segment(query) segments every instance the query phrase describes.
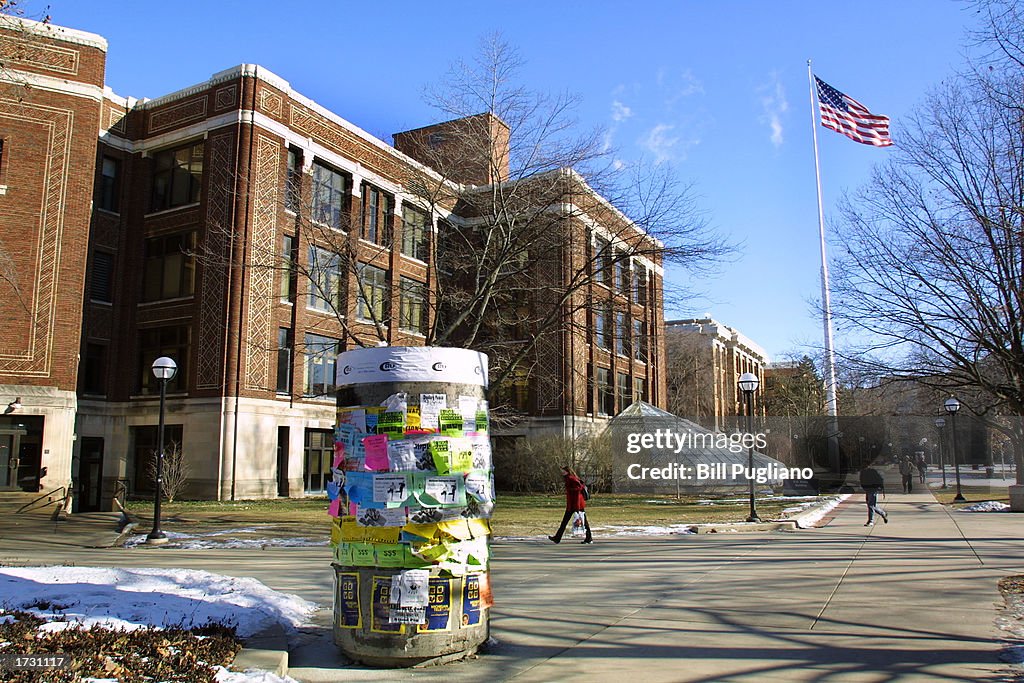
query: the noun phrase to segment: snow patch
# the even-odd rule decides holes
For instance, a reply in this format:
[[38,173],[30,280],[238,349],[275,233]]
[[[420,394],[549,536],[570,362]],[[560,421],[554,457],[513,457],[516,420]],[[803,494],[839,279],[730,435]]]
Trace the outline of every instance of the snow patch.
[[960,508],[960,512],[1001,512],[1010,510],[1010,505],[999,501],[985,501]]
[[318,606],[299,597],[274,591],[256,579],[231,577],[198,570],[170,569],[130,569],[48,566],[44,567],[0,567],[0,606],[7,610],[22,609],[48,620],[43,629],[56,630],[77,626],[88,628],[96,626],[130,630],[143,627],[201,626],[209,622],[234,624],[240,637],[251,636],[278,622],[288,631],[293,631],[306,622]]

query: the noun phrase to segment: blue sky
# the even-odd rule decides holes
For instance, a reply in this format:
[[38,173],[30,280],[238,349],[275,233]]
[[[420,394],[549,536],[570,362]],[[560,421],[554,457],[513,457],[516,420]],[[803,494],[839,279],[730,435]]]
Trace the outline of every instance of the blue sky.
[[[821,346],[821,323],[810,302],[820,297],[817,211],[806,61],[812,58],[816,75],[881,114],[893,117],[893,137],[898,141],[900,122],[933,86],[962,66],[967,29],[976,18],[963,3],[943,0],[908,0],[863,8],[848,3],[657,1],[627,6],[620,2],[341,2],[185,1],[171,2],[49,0],[54,23],[101,34],[109,40],[107,83],[118,95],[153,98],[207,79],[211,74],[241,63],[259,63],[289,81],[295,89],[387,142],[392,133],[436,122],[440,117],[423,103],[422,88],[439,80],[453,59],[472,57],[482,35],[499,30],[527,61],[523,76],[530,88],[573,91],[581,95],[580,126],[606,126],[623,159],[645,158],[671,164],[682,181],[694,183],[699,207],[711,225],[743,248],[713,276],[693,284],[705,293],[686,307],[666,310],[668,319],[709,314],[761,344],[773,359]],[[873,164],[886,160],[891,150],[868,147],[818,127],[826,221],[835,216],[837,198],[867,181]],[[667,277],[685,282],[684,274],[670,272]]]

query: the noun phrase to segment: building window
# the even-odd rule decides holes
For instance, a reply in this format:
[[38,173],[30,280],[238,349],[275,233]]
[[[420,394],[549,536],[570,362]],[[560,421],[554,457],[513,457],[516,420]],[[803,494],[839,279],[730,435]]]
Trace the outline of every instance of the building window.
[[379,239],[380,226],[379,213],[381,195],[380,191],[376,188],[364,186],[363,195],[363,209],[362,213],[363,225],[363,236],[366,240],[377,243]]
[[94,251],[89,283],[89,297],[91,301],[106,303],[112,303],[112,297],[114,256],[110,253],[101,251]]
[[587,382],[587,393],[586,391],[587,400],[586,411],[588,415],[594,414],[594,407],[595,403],[594,398],[595,382],[594,369],[593,365],[588,363],[586,372]]
[[302,165],[301,153],[297,150],[293,148],[289,148],[287,155],[287,163],[285,197],[285,208],[294,213],[298,212],[301,193],[302,177],[301,163]]
[[599,348],[607,350],[611,350],[611,329],[610,310],[608,304],[602,303],[597,305],[594,311],[594,331],[596,343]]
[[400,281],[400,313],[399,326],[402,330],[419,334],[425,334],[427,317],[426,312],[427,300],[424,284],[408,278],[402,277]]
[[317,222],[339,230],[344,229],[344,212],[346,185],[345,178],[341,173],[314,161],[313,168],[313,204],[312,219]]
[[86,343],[82,359],[82,365],[80,375],[80,390],[83,394],[106,395],[106,368],[107,348],[106,344]]
[[296,294],[296,278],[298,253],[296,237],[291,235],[283,235],[281,253],[281,268],[280,297],[283,302],[294,302]]
[[615,350],[618,355],[628,357],[630,348],[629,341],[629,335],[630,329],[629,320],[625,312],[617,312],[615,315]]
[[363,237],[367,241],[382,245],[390,243],[394,207],[394,200],[388,195],[384,193],[377,188],[364,183],[362,199],[362,209]]
[[641,306],[645,306],[647,301],[647,270],[644,266],[637,264],[634,275],[633,282],[634,302]]
[[612,262],[613,252],[609,240],[601,237],[595,237],[593,259],[594,277],[596,282],[610,286],[612,281]]
[[635,359],[642,362],[646,362],[647,357],[646,350],[646,326],[644,322],[640,320],[633,320],[633,338],[632,343],[633,351],[633,355]]
[[598,413],[604,415],[610,415],[614,414],[614,404],[615,396],[610,381],[610,369],[598,367],[596,371],[597,396],[598,400]]
[[337,358],[340,346],[339,340],[323,336],[306,333],[304,342],[305,366],[305,380],[304,395],[310,397],[319,397],[331,395],[335,392],[335,375]]
[[633,401],[636,402],[645,400],[645,379],[637,376],[633,381]]
[[331,465],[334,449],[334,438],[332,430],[306,429],[305,433],[304,456],[304,488],[306,493],[313,494],[326,492],[326,484],[332,480]]
[[120,175],[120,160],[104,155],[101,160],[100,168],[101,172],[97,187],[95,200],[97,208],[115,213],[119,211]]
[[428,229],[429,223],[426,213],[403,204],[402,210],[403,228],[401,254],[424,261],[428,260]]
[[364,320],[370,320],[383,323],[386,319],[388,296],[387,272],[383,269],[366,264],[360,264],[358,274],[359,290],[357,298],[357,317]]
[[[133,446],[133,457],[130,466],[129,478],[133,485],[132,495],[138,495],[147,493],[152,494],[154,490],[154,479],[152,471],[152,465],[159,449],[158,438],[158,425],[130,427]],[[165,456],[171,449],[173,444],[181,445],[183,438],[183,426],[179,424],[166,424],[164,432],[164,450]]]
[[139,330],[139,364],[138,375],[141,394],[154,394],[159,392],[159,383],[152,373],[152,364],[158,357],[167,356],[174,360],[178,369],[175,375],[167,384],[167,392],[182,392],[187,388],[188,364],[190,349],[190,330],[188,326],[180,325]]
[[143,290],[143,301],[152,301],[193,296],[194,289],[196,232],[191,232],[145,239],[145,264]]
[[308,304],[311,309],[327,312],[335,312],[339,310],[342,279],[341,255],[315,246],[309,246],[309,273],[310,287]]
[[157,152],[153,154],[153,169],[151,211],[159,211],[195,203],[199,201],[203,172],[203,140],[189,145],[174,149]]
[[630,294],[630,275],[628,266],[628,262],[622,254],[618,253],[614,262],[614,272],[615,288],[627,298]]
[[628,375],[624,373],[617,373],[618,408],[620,412],[629,406],[631,402],[631,383]]
[[277,363],[276,382],[276,393],[291,394],[291,388],[293,344],[293,336],[292,331],[288,328],[279,328],[278,335]]

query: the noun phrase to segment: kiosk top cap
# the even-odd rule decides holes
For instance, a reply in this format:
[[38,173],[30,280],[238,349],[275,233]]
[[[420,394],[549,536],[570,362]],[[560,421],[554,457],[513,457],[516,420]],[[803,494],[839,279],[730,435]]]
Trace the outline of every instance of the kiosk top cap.
[[468,349],[441,347],[416,347],[388,346],[355,349],[340,353],[336,368],[336,387],[372,383],[407,382],[436,382],[488,386],[488,359],[485,354]]

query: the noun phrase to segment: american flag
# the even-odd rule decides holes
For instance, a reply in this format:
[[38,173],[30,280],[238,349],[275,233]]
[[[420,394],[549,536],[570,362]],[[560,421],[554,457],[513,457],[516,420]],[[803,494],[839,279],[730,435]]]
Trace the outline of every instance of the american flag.
[[872,114],[865,106],[829,85],[815,75],[822,126],[842,134],[860,143],[881,147],[893,145],[889,133],[889,117]]

